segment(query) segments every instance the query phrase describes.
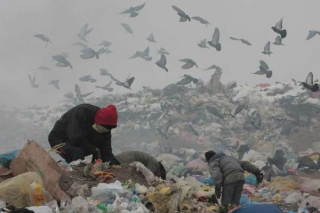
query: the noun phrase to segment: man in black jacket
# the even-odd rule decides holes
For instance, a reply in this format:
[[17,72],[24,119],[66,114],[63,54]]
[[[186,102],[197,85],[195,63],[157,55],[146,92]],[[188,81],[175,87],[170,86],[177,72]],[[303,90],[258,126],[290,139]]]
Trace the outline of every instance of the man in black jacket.
[[48,137],[51,148],[63,143],[66,144],[58,150],[61,157],[65,159],[67,163],[80,159],[84,159],[85,156],[89,155],[93,155],[93,163],[100,156],[103,162],[108,162],[113,160],[114,156],[112,152],[111,139],[111,129],[116,128],[117,127],[118,115],[116,107],[114,105],[110,105],[104,108],[100,108],[89,104],[82,104],[72,108],[63,115],[55,124]]

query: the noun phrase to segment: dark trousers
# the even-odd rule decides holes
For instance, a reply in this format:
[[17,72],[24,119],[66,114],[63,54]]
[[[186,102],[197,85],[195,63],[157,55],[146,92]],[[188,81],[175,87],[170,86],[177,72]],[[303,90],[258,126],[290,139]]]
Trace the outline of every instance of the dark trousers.
[[226,206],[230,204],[235,205],[239,205],[243,189],[244,183],[244,181],[239,181],[232,183],[223,185],[222,195],[221,204],[224,206]]
[[85,156],[85,153],[83,149],[82,148],[73,146],[67,143],[63,146],[63,147],[59,149],[59,154],[67,163],[71,163],[73,161],[79,160],[79,159],[83,160]]

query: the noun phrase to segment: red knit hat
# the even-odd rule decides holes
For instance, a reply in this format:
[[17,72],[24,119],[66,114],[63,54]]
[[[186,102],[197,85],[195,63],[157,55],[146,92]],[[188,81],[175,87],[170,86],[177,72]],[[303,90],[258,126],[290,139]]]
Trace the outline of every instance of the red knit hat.
[[104,108],[100,108],[96,113],[95,117],[95,121],[93,121],[97,124],[106,125],[114,126],[117,126],[118,119],[118,115],[116,107],[113,105],[109,105]]

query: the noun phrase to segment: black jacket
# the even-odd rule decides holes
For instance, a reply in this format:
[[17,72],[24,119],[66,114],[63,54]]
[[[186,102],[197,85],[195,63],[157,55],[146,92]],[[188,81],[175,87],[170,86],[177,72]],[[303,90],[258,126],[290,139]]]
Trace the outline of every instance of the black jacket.
[[95,114],[99,108],[95,106],[88,104],[83,104],[76,106],[65,113],[55,124],[53,128],[49,134],[48,138],[51,148],[61,143],[68,143],[74,146],[80,147],[84,149],[85,155],[89,155],[94,153],[96,148],[99,148],[101,156],[103,162],[109,161],[115,157],[112,152],[111,139],[111,131],[104,133],[99,133],[95,131],[92,127],[94,123]]

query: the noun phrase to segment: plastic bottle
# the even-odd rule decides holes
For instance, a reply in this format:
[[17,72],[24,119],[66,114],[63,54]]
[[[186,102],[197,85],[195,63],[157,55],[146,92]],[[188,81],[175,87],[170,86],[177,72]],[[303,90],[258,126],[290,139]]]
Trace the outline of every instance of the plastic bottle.
[[32,198],[32,202],[34,206],[40,206],[45,205],[45,195],[43,191],[42,185],[37,183],[36,183],[32,185],[33,189],[31,196]]

